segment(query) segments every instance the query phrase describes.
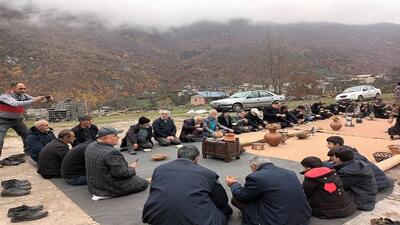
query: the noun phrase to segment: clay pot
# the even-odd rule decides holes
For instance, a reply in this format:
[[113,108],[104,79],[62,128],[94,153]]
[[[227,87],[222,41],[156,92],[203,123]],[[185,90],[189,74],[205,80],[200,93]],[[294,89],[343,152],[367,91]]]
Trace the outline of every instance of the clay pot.
[[330,127],[335,131],[337,131],[341,129],[343,125],[340,121],[336,122],[337,121],[333,121],[330,123]]
[[269,129],[269,133],[268,133],[264,135],[264,139],[265,143],[268,143],[271,147],[275,147],[279,145],[281,142],[283,137],[282,136],[282,135],[276,132],[276,129]]

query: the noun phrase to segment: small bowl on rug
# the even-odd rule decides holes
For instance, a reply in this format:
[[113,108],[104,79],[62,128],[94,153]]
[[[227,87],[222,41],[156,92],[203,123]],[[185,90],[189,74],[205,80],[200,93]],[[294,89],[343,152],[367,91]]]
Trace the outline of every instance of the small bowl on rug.
[[305,139],[309,137],[311,135],[308,133],[301,133],[296,135],[298,139]]
[[159,153],[155,153],[157,154],[153,154],[151,157],[152,160],[156,161],[160,161],[164,160],[168,158],[168,155],[167,154]]

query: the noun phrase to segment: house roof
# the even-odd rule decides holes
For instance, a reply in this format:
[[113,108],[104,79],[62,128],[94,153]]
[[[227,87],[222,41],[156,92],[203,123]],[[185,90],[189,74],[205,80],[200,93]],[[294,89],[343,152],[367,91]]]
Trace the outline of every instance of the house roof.
[[202,96],[202,97],[209,98],[221,97],[225,97],[226,95],[225,93],[221,92],[204,91],[203,91],[199,92],[194,93]]

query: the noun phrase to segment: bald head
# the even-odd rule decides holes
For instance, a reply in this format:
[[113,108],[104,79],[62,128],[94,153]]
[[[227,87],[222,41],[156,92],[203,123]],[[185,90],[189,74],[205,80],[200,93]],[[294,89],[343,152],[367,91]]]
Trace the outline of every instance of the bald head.
[[34,123],[34,125],[40,132],[45,133],[49,131],[49,125],[48,121],[47,121],[43,119],[39,120]]

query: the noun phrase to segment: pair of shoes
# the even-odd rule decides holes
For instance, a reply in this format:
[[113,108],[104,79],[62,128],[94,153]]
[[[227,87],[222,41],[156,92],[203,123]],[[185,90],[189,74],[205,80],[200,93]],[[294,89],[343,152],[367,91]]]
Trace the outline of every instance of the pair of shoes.
[[20,189],[28,190],[31,189],[31,183],[27,180],[10,179],[10,180],[1,181],[1,186],[5,189],[11,188],[12,187],[16,187]]
[[11,218],[11,222],[13,223],[25,221],[31,221],[43,218],[47,216],[48,215],[48,211],[41,211],[44,207],[43,205],[39,205],[33,206],[22,205],[14,208],[9,208],[7,216]]
[[1,182],[1,186],[5,189],[1,191],[1,197],[15,197],[22,196],[30,194],[31,185],[29,181],[27,180],[22,180],[13,179],[9,180],[6,180]]
[[384,218],[380,217],[379,219],[371,219],[370,221],[371,225],[400,225],[400,221],[392,221],[392,220],[388,218]]
[[25,155],[23,152],[22,154],[18,154],[12,155],[0,161],[0,165],[5,166],[13,166],[18,165],[25,162],[25,158],[24,160]]

